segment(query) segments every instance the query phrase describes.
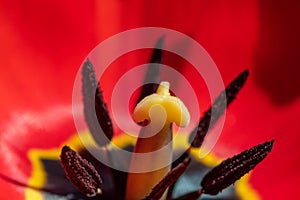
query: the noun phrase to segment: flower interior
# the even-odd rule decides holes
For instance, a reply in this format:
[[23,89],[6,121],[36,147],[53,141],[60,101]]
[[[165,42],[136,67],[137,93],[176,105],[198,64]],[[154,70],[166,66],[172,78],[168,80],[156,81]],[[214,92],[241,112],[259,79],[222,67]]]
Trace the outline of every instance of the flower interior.
[[[227,106],[231,104],[248,78],[248,69],[238,75],[220,94],[199,121],[198,125],[189,135],[190,146],[185,152],[176,162],[172,164],[173,153],[172,142],[172,124],[174,123],[178,126],[187,126],[190,120],[190,116],[189,112],[182,101],[177,97],[171,96],[169,90],[170,84],[165,79],[159,86],[155,84],[146,85],[143,88],[132,116],[136,123],[141,124],[141,130],[133,151],[135,153],[149,153],[159,150],[168,144],[168,147],[163,151],[152,156],[144,157],[137,157],[133,154],[129,168],[135,168],[141,166],[153,167],[152,171],[137,173],[131,172],[127,172],[125,193],[122,199],[129,200],[136,200],[145,199],[149,200],[168,199],[172,199],[172,194],[176,183],[189,167],[193,161],[190,156],[192,149],[196,149],[200,148],[210,128],[213,127],[218,120],[223,114]],[[186,194],[176,198],[177,200],[190,199],[201,199],[201,194],[216,195],[226,188],[234,183],[257,166],[268,154],[272,150],[274,139],[257,145],[234,156],[225,160],[211,170],[203,177],[199,177],[199,189],[192,191],[187,191]],[[88,58],[84,64],[82,70],[82,88],[84,107],[84,116],[90,132],[98,146],[107,147],[111,144],[107,143],[113,138],[114,131],[109,112],[103,98],[100,84],[96,78],[93,66]],[[101,171],[97,171],[95,166],[69,147],[65,145],[61,151],[61,163],[67,177],[77,190],[89,197],[100,197],[97,199],[109,199],[102,188],[107,183],[101,179]],[[162,59],[162,50],[155,47],[150,63],[161,63]],[[154,71],[149,67],[146,77],[151,79],[155,82],[159,77],[159,71]],[[160,160],[169,161],[170,164],[158,169],[154,169],[156,165]],[[216,114],[212,116],[212,109],[217,110]],[[100,126],[105,135],[101,134]],[[110,139],[105,141],[104,137]],[[225,96],[226,102],[223,101]]]

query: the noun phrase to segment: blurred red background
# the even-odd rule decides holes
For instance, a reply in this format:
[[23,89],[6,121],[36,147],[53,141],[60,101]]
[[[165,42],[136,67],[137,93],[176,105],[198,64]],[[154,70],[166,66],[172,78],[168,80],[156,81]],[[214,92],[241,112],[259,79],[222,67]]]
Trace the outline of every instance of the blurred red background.
[[[247,67],[250,71],[250,77],[245,87],[237,99],[228,110],[226,124],[214,151],[218,156],[227,157],[265,140],[276,139],[273,151],[252,175],[250,181],[264,199],[295,199],[297,195],[296,187],[300,179],[300,159],[298,147],[300,143],[300,128],[298,121],[300,110],[300,79],[298,78],[300,61],[299,59],[300,31],[299,21],[300,5],[299,1],[240,1],[236,0],[224,1],[220,0],[180,1],[97,1],[43,1],[33,0],[23,1],[19,0],[11,1],[1,0],[0,5],[0,92],[0,123],[1,153],[4,157],[0,164],[2,173],[11,174],[17,179],[26,180],[30,172],[24,172],[23,177],[15,174],[15,168],[30,168],[29,161],[23,163],[11,157],[6,151],[12,151],[11,155],[26,156],[27,149],[33,147],[49,147],[60,144],[65,139],[75,132],[71,114],[72,89],[77,70],[89,52],[100,42],[115,34],[128,29],[149,26],[163,27],[173,29],[188,35],[200,43],[208,52],[215,61],[226,84]],[[0,199],[20,199],[24,191],[0,179]],[[24,113],[28,113],[37,118],[28,125]],[[110,83],[104,82],[103,90],[111,88]],[[52,138],[45,144],[40,138]],[[58,109],[57,114],[50,113],[52,109]],[[39,117],[39,113],[43,113],[46,118]],[[15,132],[22,128],[24,133]]]

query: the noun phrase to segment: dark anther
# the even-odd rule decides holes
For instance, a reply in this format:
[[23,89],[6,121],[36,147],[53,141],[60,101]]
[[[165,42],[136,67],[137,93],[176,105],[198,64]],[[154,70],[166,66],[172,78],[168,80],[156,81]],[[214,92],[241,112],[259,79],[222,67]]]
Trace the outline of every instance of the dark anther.
[[206,174],[201,183],[203,193],[207,194],[216,195],[224,189],[232,184],[243,176],[255,167],[265,158],[272,149],[274,140],[267,142],[255,146],[249,149],[244,151],[237,155],[224,161]]
[[[226,108],[235,98],[246,81],[249,73],[248,70],[245,70],[228,85],[225,90],[221,92],[221,93],[216,99],[213,104],[208,111],[205,112],[204,116],[200,121],[197,128],[194,130],[190,136],[191,146],[195,147],[197,148],[201,146],[207,133],[208,133],[209,129],[213,127],[217,121],[223,114]],[[214,111],[213,116],[212,114],[212,110]]]
[[84,111],[85,119],[87,123],[89,129],[96,143],[101,146],[108,144],[113,136],[113,128],[111,119],[108,112],[106,104],[103,99],[102,92],[101,92],[98,80],[96,78],[93,66],[91,62],[87,59],[83,66],[82,71],[82,88],[84,107]]
[[101,189],[102,181],[100,176],[96,170],[93,165],[86,160],[82,158],[79,154],[67,146],[63,146],[60,157],[61,159],[61,163],[64,169],[65,173],[67,177],[77,190],[88,196],[94,196],[101,193]]
[[178,179],[187,168],[191,160],[190,158],[186,158],[184,161],[174,168],[152,189],[152,192],[143,200],[156,200],[161,198],[169,186],[176,182]]

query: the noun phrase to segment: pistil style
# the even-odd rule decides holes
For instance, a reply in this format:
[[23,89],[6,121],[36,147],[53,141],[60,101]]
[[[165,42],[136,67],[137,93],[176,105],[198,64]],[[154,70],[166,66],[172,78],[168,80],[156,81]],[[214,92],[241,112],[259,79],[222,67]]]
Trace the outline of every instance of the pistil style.
[[[133,154],[131,162],[131,169],[135,169],[139,166],[147,166],[147,170],[153,168],[152,171],[140,173],[129,173],[127,181],[126,196],[126,200],[139,200],[146,197],[151,191],[153,187],[167,175],[171,168],[173,152],[172,145],[172,123],[174,122],[179,126],[184,126],[188,125],[190,118],[189,112],[181,100],[178,98],[171,96],[169,92],[169,82],[162,82],[155,93],[144,98],[136,107],[133,114],[133,119],[137,122],[149,121],[148,125],[142,128],[133,153],[148,153],[154,152],[163,148],[165,149],[158,154],[153,154],[149,157],[138,157]],[[168,165],[159,169],[155,169],[162,161],[170,163]],[[165,199],[166,195],[165,193],[161,199]]]

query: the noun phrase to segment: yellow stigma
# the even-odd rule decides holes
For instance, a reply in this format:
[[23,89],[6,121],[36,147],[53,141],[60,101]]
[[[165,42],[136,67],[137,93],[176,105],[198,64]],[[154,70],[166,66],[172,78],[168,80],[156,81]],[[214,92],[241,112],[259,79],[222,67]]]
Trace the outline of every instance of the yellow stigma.
[[170,96],[169,88],[170,86],[169,82],[161,82],[158,88],[156,93],[164,96]]
[[133,114],[133,118],[135,122],[142,122],[146,120],[150,121],[150,112],[151,107],[158,105],[162,106],[166,113],[166,123],[170,123],[174,122],[179,126],[183,127],[188,125],[190,121],[190,115],[187,108],[186,107],[182,101],[178,98],[170,95],[169,88],[169,83],[167,82],[161,82],[157,90],[157,93],[155,93],[146,97],[139,103],[137,105],[134,110]]

